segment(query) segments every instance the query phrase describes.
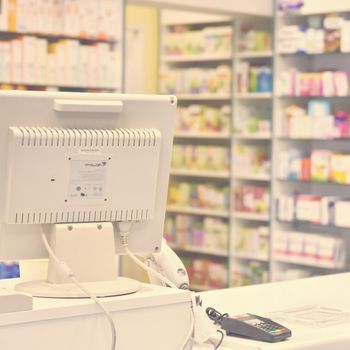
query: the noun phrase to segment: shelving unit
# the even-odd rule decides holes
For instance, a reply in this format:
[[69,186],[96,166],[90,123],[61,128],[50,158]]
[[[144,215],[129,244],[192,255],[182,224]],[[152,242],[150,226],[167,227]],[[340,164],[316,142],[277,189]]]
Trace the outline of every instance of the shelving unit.
[[[215,169],[208,171],[180,168],[172,169],[171,182],[180,180],[203,183],[204,179],[214,187],[219,184],[226,186],[229,191],[227,198],[227,211],[207,210],[203,208],[195,208],[170,205],[168,209],[168,220],[174,230],[178,230],[179,240],[185,235],[182,226],[183,215],[191,216],[191,220],[213,218],[221,218],[227,227],[227,239],[226,254],[215,254],[217,249],[212,250],[211,258],[214,263],[223,264],[226,274],[226,283],[221,287],[237,285],[248,280],[252,282],[267,281],[268,275],[268,253],[264,251],[265,255],[252,253],[247,247],[245,251],[237,251],[237,227],[259,228],[269,226],[269,207],[262,212],[239,211],[235,209],[235,189],[244,185],[269,187],[271,179],[270,167],[263,173],[240,167],[235,161],[235,149],[237,145],[262,146],[269,154],[272,135],[271,123],[272,111],[272,88],[271,69],[273,54],[270,36],[272,24],[270,19],[254,20],[254,26],[248,20],[232,22],[230,18],[190,15],[175,14],[163,17],[162,22],[164,28],[161,41],[168,52],[168,56],[162,52],[160,61],[167,70],[165,75],[161,69],[161,93],[175,93],[178,99],[180,120],[192,120],[192,125],[184,128],[182,124],[175,133],[175,145],[193,145],[193,147],[205,145],[209,148],[215,146],[227,147],[230,151],[230,161],[225,171]],[[191,93],[180,88],[172,88],[177,84],[164,80],[173,73],[168,70],[189,69],[192,65],[201,70],[226,65],[232,67],[231,74],[232,79],[230,91],[226,94],[201,92]],[[183,43],[190,42],[190,38],[164,38],[169,33],[183,33],[184,29],[194,31],[196,36],[206,26],[214,30],[209,36],[215,36],[215,27],[231,26],[233,34],[230,51],[224,54],[196,52],[196,45],[192,45],[193,54],[179,52],[175,49]],[[196,119],[201,110],[196,110],[191,114],[183,116],[182,108],[204,103],[214,109],[230,104],[231,110],[229,116],[230,122],[225,131],[213,130],[209,132],[197,129],[200,122]],[[256,90],[238,91],[238,65],[242,62],[249,62],[254,67],[265,67],[265,85],[262,76]],[[199,260],[209,251],[199,243],[196,250],[192,244],[176,243],[173,248],[185,258],[189,252]],[[245,130],[241,121],[242,109],[245,118],[255,119],[256,131],[249,127]],[[243,47],[241,38],[245,35],[253,37],[251,46]],[[261,269],[261,276],[244,276],[245,267],[249,273]],[[170,236],[170,241],[177,236],[168,230],[166,236]],[[195,151],[182,149],[183,154]],[[256,116],[248,106],[255,107]],[[254,264],[263,264],[257,270]],[[202,235],[207,236],[207,232],[203,230]],[[209,40],[205,45],[213,45]],[[189,265],[189,270],[193,271],[193,266]],[[204,283],[203,289],[209,286]],[[181,24],[179,18],[184,18]],[[182,82],[186,78],[182,75]]]
[[229,175],[229,171],[206,171],[198,170],[200,171],[195,170],[181,169],[173,169],[170,174],[174,176],[185,177],[193,177],[221,179],[229,179],[230,173]]
[[[272,38],[272,20],[263,18],[252,21],[248,19],[236,21],[235,51],[234,58],[233,121],[233,134],[231,142],[233,160],[232,161],[232,187],[231,198],[232,202],[231,247],[230,286],[265,282],[269,280],[270,201],[271,175],[272,110],[273,93],[272,88],[272,67],[273,61]],[[258,247],[257,241],[262,242],[258,236],[263,233],[264,237],[264,244]],[[259,192],[261,188],[268,190],[265,194]],[[256,79],[253,85],[253,73]],[[242,211],[243,207],[246,211]]]
[[43,90],[75,91],[88,92],[121,92],[123,85],[123,32],[124,20],[123,16],[124,0],[118,0],[111,1],[105,0],[88,2],[80,0],[73,2],[54,2],[50,3],[40,2],[14,2],[7,7],[7,0],[1,5],[0,18],[0,89]]
[[[175,135],[176,144],[209,145],[231,145],[230,180],[220,179],[220,172],[215,170],[215,179],[211,173],[174,171],[173,178],[191,178],[195,181],[203,182],[203,175],[214,187],[227,181],[229,188],[229,208],[221,217],[227,221],[229,236],[227,263],[227,285],[234,286],[244,283],[256,283],[279,280],[290,277],[304,277],[311,275],[350,270],[350,258],[344,258],[345,254],[331,255],[330,248],[344,252],[350,249],[349,229],[350,221],[328,222],[324,224],[311,219],[297,218],[297,209],[308,214],[309,207],[302,210],[296,206],[298,195],[318,196],[323,201],[329,200],[330,206],[338,213],[350,211],[350,196],[346,195],[350,180],[350,174],[347,181],[338,169],[333,176],[336,180],[312,178],[311,170],[302,178],[280,178],[280,168],[283,164],[280,158],[284,151],[303,150],[301,157],[305,162],[303,169],[310,162],[315,150],[329,150],[338,156],[349,156],[350,127],[347,135],[342,134],[344,119],[340,113],[334,123],[338,129],[332,134],[315,130],[307,134],[309,119],[300,124],[304,134],[298,135],[296,126],[290,130],[290,118],[286,124],[286,108],[293,104],[306,109],[309,101],[323,101],[332,105],[332,111],[343,111],[350,113],[350,88],[347,94],[337,92],[324,97],[321,92],[308,95],[281,92],[281,87],[285,85],[283,72],[291,68],[304,72],[316,72],[323,69],[344,71],[348,69],[347,59],[350,54],[350,46],[347,52],[279,52],[280,34],[284,25],[301,25],[305,28],[307,23],[322,23],[309,13],[298,13],[283,15],[275,11],[274,19],[255,19],[250,23],[249,19],[235,20],[232,57],[227,63],[232,65],[232,91],[230,95],[214,96],[210,94],[177,94],[180,107],[204,102],[215,107],[228,102],[232,105],[231,131],[209,133],[197,130],[196,113],[192,115],[195,128],[177,131]],[[227,61],[223,57],[202,55],[187,57],[174,57],[163,59],[162,63],[172,67],[212,67]],[[251,43],[252,29],[271,34],[273,29],[277,34],[272,45],[256,51],[241,45],[241,37],[248,35],[246,42]],[[273,75],[273,84],[265,84],[260,91],[256,91],[256,78],[250,86],[243,76],[245,86],[242,90],[242,74],[251,68],[254,76],[260,67],[264,67],[261,71],[266,73],[270,67]],[[242,210],[242,192],[238,193],[243,188],[248,188],[250,205],[255,195],[252,188],[268,189],[263,194],[258,190],[255,210]],[[286,209],[294,211],[294,220],[284,220],[279,217],[279,201],[281,196],[291,198]],[[185,213],[200,218],[215,217],[216,212],[199,209],[189,211],[178,208],[176,213]],[[201,256],[208,251],[198,243],[198,251],[191,246],[182,245],[177,248],[179,252]],[[256,164],[257,158],[264,161],[258,166],[249,168],[241,158],[244,151]],[[321,9],[324,5],[329,9],[340,4],[337,2],[317,4],[320,9],[322,21],[328,12]],[[250,237],[256,237],[261,246],[250,248]],[[194,29],[201,28],[202,24],[197,19]],[[317,0],[304,0],[309,4]],[[322,247],[315,242],[325,242]],[[312,7],[306,4],[306,12]],[[256,275],[249,275],[251,271],[256,271]],[[217,17],[212,23],[219,24]],[[342,8],[341,13],[350,13]],[[328,13],[338,12],[335,8]],[[287,208],[294,202],[294,208]],[[262,203],[268,203],[266,209]],[[169,213],[174,212],[170,206]],[[308,252],[303,251],[307,246]]]
[[[274,166],[272,186],[273,190],[273,203],[271,237],[272,250],[271,259],[271,280],[276,281],[285,278],[291,271],[294,278],[350,270],[349,258],[345,258],[345,253],[339,257],[332,255],[331,249],[333,244],[344,252],[349,251],[348,227],[341,228],[331,224],[325,224],[299,219],[300,212],[306,216],[316,214],[315,219],[318,213],[318,196],[325,201],[327,196],[336,197],[340,200],[346,196],[347,184],[312,179],[316,174],[316,161],[311,159],[311,165],[307,164],[308,158],[316,150],[328,150],[338,154],[347,154],[349,149],[348,137],[332,136],[299,136],[292,110],[287,123],[286,108],[291,105],[297,105],[301,108],[310,111],[309,101],[320,101],[319,105],[331,103],[331,114],[338,110],[350,112],[349,93],[345,96],[336,96],[332,94],[325,96],[314,91],[310,94],[302,92],[305,96],[300,96],[298,92],[294,94],[286,94],[282,92],[284,88],[281,79],[286,71],[293,69],[303,72],[318,72],[324,70],[348,70],[347,58],[350,52],[321,52],[322,40],[316,38],[304,47],[309,52],[285,52],[286,47],[291,43],[284,35],[285,26],[302,25],[304,31],[309,25],[316,30],[322,30],[324,20],[328,14],[332,15],[334,20],[334,13],[344,12],[344,7],[339,7],[340,1],[317,3],[313,0],[306,0],[304,8],[298,13],[282,14],[277,11],[277,0],[275,13],[274,28],[276,34],[274,55],[275,89],[273,101],[274,113],[273,162]],[[300,179],[280,178],[281,154],[286,151],[292,152],[295,150],[303,150],[305,159],[302,164],[303,177]],[[329,238],[323,247],[314,248],[317,240]],[[299,123],[305,134],[311,120],[305,119],[305,123]],[[324,211],[320,213],[322,220],[327,220],[328,208],[325,203]],[[305,249],[310,249],[309,253],[313,258],[312,262],[306,259]],[[295,251],[291,252],[285,249],[286,239]],[[337,220],[337,199],[335,197],[334,207],[335,220]],[[287,203],[290,197],[289,203],[295,202],[288,208],[282,208],[283,203]],[[280,216],[292,214],[288,220],[281,220]],[[312,133],[320,132],[313,123],[312,127]],[[317,117],[322,119],[322,112],[319,116],[312,116],[314,124]],[[328,257],[324,260],[317,258],[317,254]],[[307,212],[313,204],[316,212]],[[336,42],[334,50],[339,51]],[[332,49],[326,45],[323,49]],[[303,240],[304,249],[300,244]],[[310,165],[312,170],[308,173]],[[294,91],[298,91],[297,85]],[[327,158],[325,154],[325,163]]]
[[[232,63],[233,56],[232,39],[233,24],[231,18],[174,11],[162,11],[161,20],[163,30],[161,36],[161,72],[160,93],[173,93],[177,96],[179,109],[179,120],[175,134],[173,168],[171,172],[171,184],[179,182],[204,186],[202,191],[210,192],[212,185],[218,197],[222,196],[219,191],[229,191],[230,183],[230,170],[229,162],[230,154],[232,93],[231,89]],[[183,259],[190,274],[191,288],[195,290],[202,290],[228,286],[229,274],[229,251],[230,203],[225,200],[225,209],[214,209],[205,206],[210,205],[216,206],[215,202],[201,205],[201,207],[168,204],[166,227],[170,226],[166,234],[172,247]],[[164,81],[164,76],[177,72],[182,82],[171,88],[172,84]],[[221,70],[227,75],[226,88],[221,88],[223,83],[215,72]],[[199,201],[206,202],[205,192],[199,194]],[[186,230],[180,227],[187,221],[192,223]],[[187,184],[182,191],[181,199],[186,192]],[[192,83],[184,83],[188,78]],[[174,234],[170,233],[175,229],[178,230]],[[216,271],[215,277],[210,271]],[[195,257],[189,259],[189,254]],[[196,66],[196,70],[190,69]]]

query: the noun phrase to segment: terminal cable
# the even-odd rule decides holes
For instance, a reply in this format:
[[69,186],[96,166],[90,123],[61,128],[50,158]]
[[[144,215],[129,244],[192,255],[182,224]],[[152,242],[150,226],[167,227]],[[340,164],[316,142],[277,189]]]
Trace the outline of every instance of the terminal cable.
[[208,307],[206,310],[206,312],[209,318],[213,321],[214,321],[214,324],[218,324],[221,325],[222,323],[222,319],[225,317],[229,317],[229,314],[227,313],[222,314],[212,307]]
[[50,246],[47,240],[47,238],[44,232],[41,232],[41,237],[44,245],[51,259],[55,262],[57,266],[72,282],[72,283],[88,297],[92,299],[98,306],[106,317],[110,326],[112,335],[112,339],[111,350],[116,350],[116,328],[112,317],[110,312],[100,300],[86,288],[84,287],[82,283],[77,280],[73,272],[65,262],[59,260],[59,259]]

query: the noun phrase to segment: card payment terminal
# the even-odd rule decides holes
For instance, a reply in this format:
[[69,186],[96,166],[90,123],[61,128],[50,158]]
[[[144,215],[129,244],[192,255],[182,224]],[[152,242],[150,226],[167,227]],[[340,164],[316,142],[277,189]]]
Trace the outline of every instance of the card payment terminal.
[[278,342],[286,339],[291,337],[291,330],[278,323],[275,322],[270,319],[259,316],[252,314],[248,313],[246,314],[230,317],[222,317],[220,324],[222,329],[226,331],[227,335],[238,336],[246,337],[251,339],[270,342]]

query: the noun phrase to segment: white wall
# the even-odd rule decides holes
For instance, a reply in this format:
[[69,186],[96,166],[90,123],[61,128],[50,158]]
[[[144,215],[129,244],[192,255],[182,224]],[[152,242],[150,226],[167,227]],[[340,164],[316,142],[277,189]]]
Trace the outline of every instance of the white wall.
[[273,10],[273,0],[202,0],[127,0],[127,3],[132,3],[153,6],[157,6],[183,9],[184,10],[196,10],[220,13],[236,15],[247,15],[268,16],[272,16]]

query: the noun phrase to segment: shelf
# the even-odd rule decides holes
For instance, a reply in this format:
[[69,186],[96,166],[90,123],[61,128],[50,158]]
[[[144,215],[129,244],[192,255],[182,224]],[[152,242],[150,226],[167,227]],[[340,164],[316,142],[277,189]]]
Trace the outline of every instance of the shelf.
[[317,16],[321,16],[326,15],[330,13],[332,14],[334,13],[338,14],[345,13],[350,13],[350,10],[348,4],[345,0],[341,1],[341,6],[338,5],[339,1],[338,0],[335,6],[336,7],[322,9],[322,6],[330,4],[332,4],[332,2],[327,1],[323,3],[323,2],[320,3],[316,10],[316,7],[312,6],[312,9],[316,11],[310,12],[303,12],[303,10],[299,11],[287,12],[277,12],[277,17],[281,19],[289,19],[302,17]]
[[268,256],[260,256],[256,254],[248,253],[236,253],[234,256],[235,258],[245,260],[253,260],[265,262],[268,262]]
[[197,13],[189,11],[179,10],[181,11],[175,10],[165,11],[162,14],[162,20],[161,25],[167,27],[167,26],[190,25],[197,25],[195,24],[206,26],[209,24],[224,23],[232,23],[232,18],[229,16],[220,15],[209,13],[208,14],[204,13]]
[[350,98],[350,94],[349,96],[303,96],[285,95],[277,95],[276,97],[284,99],[334,99],[348,99]]
[[116,39],[98,38],[86,37],[80,36],[62,35],[45,33],[31,32],[24,32],[4,31],[0,31],[0,36],[4,37],[5,36],[9,37],[26,36],[33,36],[41,38],[45,38],[49,40],[59,40],[64,39],[75,40],[94,43],[97,42],[101,42],[114,44],[120,41]]
[[323,56],[330,56],[345,55],[349,55],[350,53],[350,52],[331,52],[313,53],[303,53],[299,52],[293,53],[286,53],[280,52],[277,54],[283,57],[291,57],[296,58],[300,57],[301,58]]
[[170,213],[176,213],[193,215],[204,216],[210,216],[224,218],[229,218],[229,214],[228,211],[211,209],[199,208],[184,207],[176,206],[168,206],[167,208],[167,212]]
[[350,227],[341,226],[337,226],[332,224],[329,224],[325,225],[321,223],[319,223],[308,221],[298,220],[296,219],[292,221],[282,220],[279,219],[276,221],[282,224],[286,224],[294,226],[294,227],[299,226],[303,226],[319,228],[324,228],[332,230],[350,230]]
[[192,246],[185,246],[183,247],[173,243],[168,243],[169,246],[173,249],[179,252],[197,253],[199,254],[215,256],[222,257],[228,257],[228,255],[227,251],[222,251],[213,249],[209,249],[204,247]]
[[311,261],[303,260],[299,257],[295,257],[286,255],[287,256],[278,255],[274,255],[273,258],[276,261],[286,263],[312,267],[326,269],[335,269],[339,270],[343,268],[344,267],[338,267],[333,263],[325,261]]
[[278,178],[277,180],[282,182],[307,183],[305,184],[316,185],[326,185],[343,186],[350,186],[350,184],[346,184],[333,182],[312,181],[306,180],[290,179]]
[[219,132],[192,132],[183,131],[179,132],[175,132],[174,136],[175,138],[194,139],[204,139],[223,140],[230,140],[230,136],[229,133]]
[[271,135],[269,134],[250,134],[252,135],[246,134],[234,134],[233,137],[233,139],[242,140],[271,140]]
[[270,50],[266,51],[260,51],[262,52],[256,51],[251,51],[241,52],[237,53],[236,57],[240,59],[246,59],[265,58],[269,58],[273,57],[273,52]]
[[210,62],[225,61],[232,60],[232,54],[230,53],[223,53],[219,54],[214,54],[192,55],[177,55],[179,56],[173,55],[174,56],[168,55],[164,55],[161,60],[164,63],[177,63],[198,62]]
[[269,220],[269,214],[252,213],[238,212],[236,211],[232,213],[233,218],[245,220],[260,221],[268,222]]
[[238,93],[236,94],[236,98],[241,99],[249,99],[253,100],[266,99],[271,99],[273,96],[273,94],[268,92],[264,93]]
[[256,174],[249,173],[245,174],[235,174],[233,177],[234,179],[239,180],[244,180],[261,181],[270,181],[271,179],[270,175],[268,174]]
[[281,141],[289,141],[294,142],[292,141],[301,142],[328,142],[332,141],[341,142],[341,141],[348,142],[350,141],[350,137],[336,138],[305,138],[299,137],[301,138],[291,137],[285,137],[281,136],[277,138]]
[[104,90],[113,91],[118,90],[118,88],[106,87],[90,87],[84,86],[64,85],[53,85],[49,84],[47,85],[43,84],[29,83],[25,83],[5,82],[1,82],[0,80],[0,84],[3,85],[23,86],[28,87],[34,87],[42,89],[50,88],[63,89],[85,90]]
[[176,95],[177,99],[181,101],[181,100],[194,101],[207,101],[205,100],[212,101],[231,100],[231,95],[209,94],[179,94],[173,93]]
[[212,178],[225,179],[229,179],[230,173],[229,175],[229,171],[209,171],[199,170],[179,169],[172,169],[170,174],[174,176],[178,176],[197,177]]

